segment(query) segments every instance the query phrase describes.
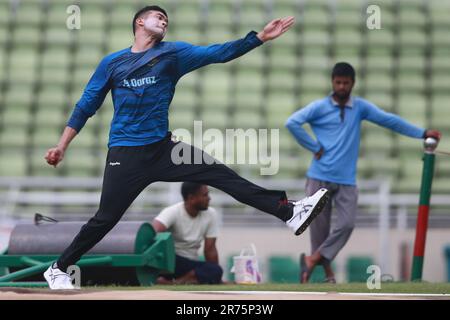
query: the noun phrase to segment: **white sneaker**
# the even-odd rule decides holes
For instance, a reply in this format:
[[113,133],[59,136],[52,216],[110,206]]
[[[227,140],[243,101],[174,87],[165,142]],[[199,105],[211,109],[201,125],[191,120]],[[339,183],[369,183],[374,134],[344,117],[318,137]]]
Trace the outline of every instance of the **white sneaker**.
[[293,215],[286,223],[287,226],[294,231],[297,236],[304,232],[309,225],[312,221],[323,209],[328,202],[329,198],[329,193],[327,189],[321,188],[313,195],[296,202],[294,202]]
[[44,277],[48,283],[50,289],[54,290],[69,289],[67,290],[75,289],[75,288],[72,284],[72,280],[68,274],[64,272],[57,268],[53,268],[53,263],[44,273]]

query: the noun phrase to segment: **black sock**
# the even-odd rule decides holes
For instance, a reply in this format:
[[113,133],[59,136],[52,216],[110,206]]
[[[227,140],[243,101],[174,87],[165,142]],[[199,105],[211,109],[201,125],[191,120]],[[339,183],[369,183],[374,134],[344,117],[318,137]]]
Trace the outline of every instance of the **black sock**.
[[52,268],[57,268],[66,273],[66,271],[67,267],[61,266],[63,265],[58,264],[58,262],[54,262],[52,266]]
[[294,206],[292,203],[281,203],[278,210],[278,217],[285,222],[292,218],[293,214],[293,210]]

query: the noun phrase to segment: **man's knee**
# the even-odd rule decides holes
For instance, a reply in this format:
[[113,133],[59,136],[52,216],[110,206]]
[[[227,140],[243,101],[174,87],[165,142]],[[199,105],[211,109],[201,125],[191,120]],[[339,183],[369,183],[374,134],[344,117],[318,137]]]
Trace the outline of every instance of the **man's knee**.
[[205,262],[203,265],[196,268],[196,275],[198,279],[199,283],[206,284],[216,284],[221,283],[223,272],[223,270],[220,265],[213,263],[209,262]]

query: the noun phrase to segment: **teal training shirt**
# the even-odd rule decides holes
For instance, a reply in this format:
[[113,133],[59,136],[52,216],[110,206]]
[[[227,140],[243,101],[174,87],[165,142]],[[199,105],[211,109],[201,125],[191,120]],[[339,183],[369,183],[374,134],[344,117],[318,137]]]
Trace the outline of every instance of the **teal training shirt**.
[[[425,130],[407,122],[395,114],[386,112],[368,101],[359,97],[351,97],[345,108],[343,121],[341,117],[341,109],[333,100],[330,95],[322,99],[314,101],[305,107],[297,111],[288,118],[285,125],[294,136],[299,144],[314,153],[323,148],[324,152],[320,160],[313,159],[306,176],[318,180],[347,185],[356,185],[357,163],[359,152],[361,123],[364,119],[404,135],[415,138],[423,138]],[[305,122],[309,124],[315,136],[315,141],[302,127]]]

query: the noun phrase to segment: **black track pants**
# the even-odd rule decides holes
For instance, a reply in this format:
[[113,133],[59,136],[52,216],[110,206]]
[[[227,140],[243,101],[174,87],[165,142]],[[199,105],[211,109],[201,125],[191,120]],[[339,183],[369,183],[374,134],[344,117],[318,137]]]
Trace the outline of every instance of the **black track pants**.
[[[81,229],[79,233],[57,261],[58,267],[62,270],[75,263],[88,251],[100,241],[119,221],[124,213],[144,188],[155,181],[176,182],[188,181],[205,184],[221,190],[243,203],[273,215],[285,221],[292,216],[292,208],[286,201],[285,191],[267,190],[248,181],[223,164],[215,162],[213,158],[199,149],[181,142],[172,142],[170,132],[167,137],[160,141],[149,145],[133,147],[113,147],[109,149],[104,175],[101,199],[98,211]],[[181,155],[185,161],[179,164]]]

